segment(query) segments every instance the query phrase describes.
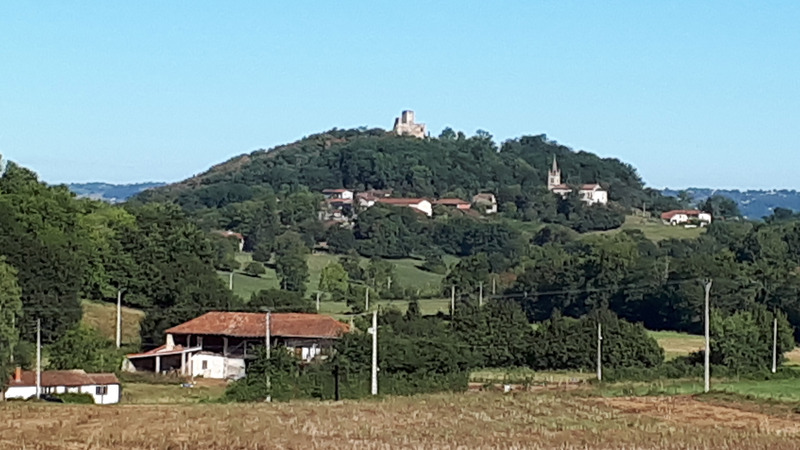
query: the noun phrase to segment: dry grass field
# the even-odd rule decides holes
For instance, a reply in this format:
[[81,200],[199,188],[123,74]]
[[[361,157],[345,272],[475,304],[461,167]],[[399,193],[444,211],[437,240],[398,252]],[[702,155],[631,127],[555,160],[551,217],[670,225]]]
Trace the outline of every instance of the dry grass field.
[[752,408],[738,408],[735,403],[701,401],[690,396],[622,398],[591,397],[563,392],[518,393],[506,394],[481,392],[456,395],[450,394],[386,398],[374,401],[316,402],[299,401],[291,403],[230,405],[220,404],[85,406],[21,403],[0,405],[0,448],[51,449],[256,449],[279,448],[302,449],[327,448],[561,448],[649,448],[792,449],[800,447],[800,421],[792,418],[789,410],[768,414]]

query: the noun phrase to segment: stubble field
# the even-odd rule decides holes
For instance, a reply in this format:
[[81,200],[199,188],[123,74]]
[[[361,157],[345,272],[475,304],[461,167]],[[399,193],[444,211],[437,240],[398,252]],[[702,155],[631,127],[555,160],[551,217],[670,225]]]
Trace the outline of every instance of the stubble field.
[[792,449],[800,447],[800,424],[790,409],[765,411],[755,407],[747,408],[722,400],[700,399],[688,396],[604,398],[566,392],[510,393],[480,392],[387,398],[372,401],[316,402],[301,401],[281,404],[227,405],[223,404],[84,406],[21,403],[0,405],[0,448],[53,449],[159,449],[374,448],[627,448],[651,448]]

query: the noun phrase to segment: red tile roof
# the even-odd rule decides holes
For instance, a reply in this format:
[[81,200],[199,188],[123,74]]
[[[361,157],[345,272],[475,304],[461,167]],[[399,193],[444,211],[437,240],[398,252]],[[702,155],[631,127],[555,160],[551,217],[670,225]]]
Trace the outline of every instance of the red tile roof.
[[[41,374],[41,387],[69,386],[102,385],[115,384],[119,384],[119,381],[113,373],[87,373],[82,370],[65,370],[61,371],[43,371]],[[36,386],[36,373],[33,371],[21,371],[21,380],[17,381],[12,377],[8,383],[8,387],[25,387]]]
[[325,189],[321,192],[326,193],[337,193],[352,192],[348,189]]
[[[266,318],[264,313],[220,312],[210,312],[179,325],[166,330],[166,333],[177,334],[211,335],[245,337],[263,337],[265,333]],[[271,318],[271,332],[272,336],[318,338],[329,338],[334,339],[349,331],[349,326],[325,315],[296,313],[272,313]]]
[[588,190],[601,189],[601,186],[598,184],[595,183],[591,184],[584,184],[581,186],[581,190]]
[[671,210],[673,211],[668,211],[661,214],[661,218],[664,220],[669,220],[676,215],[680,214],[684,214],[688,216],[698,216],[701,211],[697,210]]
[[426,201],[426,199],[418,198],[378,198],[375,202],[393,205],[405,205],[405,206],[418,204],[423,201]]

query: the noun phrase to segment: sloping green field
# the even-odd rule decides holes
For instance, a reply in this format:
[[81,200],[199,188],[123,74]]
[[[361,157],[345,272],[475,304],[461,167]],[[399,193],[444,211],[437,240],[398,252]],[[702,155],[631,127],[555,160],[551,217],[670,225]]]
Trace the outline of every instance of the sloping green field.
[[[395,266],[395,282],[404,287],[416,287],[423,290],[434,288],[440,285],[443,275],[436,274],[422,270],[417,267],[422,261],[410,258],[390,260]],[[267,266],[266,273],[258,277],[254,277],[244,274],[241,270],[234,273],[233,290],[235,294],[246,300],[250,298],[252,294],[262,289],[279,288],[279,281],[273,267]],[[321,271],[330,263],[338,261],[338,256],[325,253],[314,253],[308,256],[307,262],[309,270],[309,281],[307,285],[307,292],[315,292],[318,288]],[[243,268],[253,259],[249,253],[240,253],[237,258]],[[220,276],[227,284],[231,275],[227,272],[218,272]],[[368,258],[361,258],[361,266],[366,268],[369,262]],[[451,257],[444,259],[449,264],[454,264],[457,258]]]

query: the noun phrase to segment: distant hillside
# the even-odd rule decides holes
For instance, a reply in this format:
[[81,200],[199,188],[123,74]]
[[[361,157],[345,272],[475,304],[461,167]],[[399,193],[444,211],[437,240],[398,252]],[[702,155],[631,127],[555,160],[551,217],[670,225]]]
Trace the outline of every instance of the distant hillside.
[[137,196],[142,201],[174,201],[188,211],[223,208],[259,197],[267,189],[279,194],[306,188],[315,193],[327,188],[347,188],[356,190],[393,189],[396,195],[434,198],[455,197],[466,199],[479,192],[494,192],[502,205],[516,203],[518,208],[523,208],[525,198],[546,188],[547,172],[556,156],[566,184],[598,183],[609,192],[609,201],[627,208],[646,203],[657,211],[660,205],[670,209],[675,200],[663,197],[659,190],[645,188],[635,168],[614,158],[603,158],[585,151],[575,151],[542,135],[524,136],[498,144],[486,133],[470,136],[447,129],[437,138],[421,139],[397,136],[382,129],[334,129],[268,150],[260,150],[241,155],[211,168],[204,173],[179,183],[150,190]]
[[131,184],[113,184],[94,182],[92,183],[76,183],[68,185],[69,189],[80,197],[86,197],[94,199],[103,200],[112,203],[122,202],[135,195],[149,189],[164,186],[165,183],[152,182]]
[[[749,190],[745,191],[703,188],[692,188],[687,189],[695,203],[703,201],[712,195],[719,195],[727,197],[735,201],[743,215],[747,218],[756,220],[771,215],[774,208],[778,207],[790,209],[796,211],[800,211],[800,192],[793,190]],[[663,189],[663,195],[676,197],[681,190],[671,189]]]

